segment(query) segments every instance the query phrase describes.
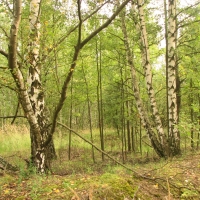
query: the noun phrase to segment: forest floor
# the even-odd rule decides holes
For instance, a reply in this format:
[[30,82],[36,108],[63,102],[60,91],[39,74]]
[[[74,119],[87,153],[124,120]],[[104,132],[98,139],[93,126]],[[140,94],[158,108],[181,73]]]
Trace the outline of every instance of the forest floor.
[[[90,159],[86,159],[80,149],[73,153],[70,162],[66,157],[66,150],[62,149],[59,153],[58,158],[52,165],[52,173],[48,175],[38,175],[25,168],[21,167],[19,172],[1,171],[0,176],[0,200],[9,200],[13,199],[18,200],[33,200],[42,199],[57,200],[61,199],[72,200],[137,200],[159,199],[163,200],[182,199],[200,199],[200,154],[196,152],[189,155],[184,155],[180,157],[169,160],[155,160],[147,158],[142,158],[126,164],[129,168],[133,169],[138,175],[116,164],[106,157],[104,162],[98,161],[94,164]],[[20,154],[15,154],[15,163],[16,161],[16,157],[21,158]],[[12,162],[13,157],[9,157],[8,160]]]
[[[47,175],[39,175],[34,172],[34,168],[27,168],[27,163],[24,161],[30,156],[30,146],[29,129],[25,126],[9,126],[0,131],[0,159],[2,158],[20,169],[16,173],[2,168],[0,163],[0,200],[82,200],[177,200],[181,199],[192,200],[200,199],[200,151],[192,152],[185,144],[191,144],[187,141],[182,145],[183,155],[181,156],[166,160],[157,158],[152,148],[144,142],[141,153],[122,153],[120,138],[112,130],[108,130],[105,134],[105,151],[116,160],[109,159],[105,154],[104,161],[102,161],[102,154],[96,150],[94,150],[95,163],[92,158],[91,145],[84,141],[79,137],[73,135],[70,158],[69,160],[68,135],[62,130],[58,132],[54,140],[57,151],[57,159],[52,162],[52,172]],[[94,132],[93,143],[98,146],[99,142],[99,134]],[[90,140],[90,134],[82,131],[81,135]],[[124,161],[124,166],[119,164]],[[118,160],[118,164],[114,161]]]

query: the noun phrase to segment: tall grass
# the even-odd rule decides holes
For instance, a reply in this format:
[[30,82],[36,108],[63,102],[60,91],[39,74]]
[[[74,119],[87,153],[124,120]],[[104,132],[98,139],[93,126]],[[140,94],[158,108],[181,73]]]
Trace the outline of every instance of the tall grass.
[[26,151],[30,149],[30,139],[29,128],[25,125],[13,125],[7,124],[1,129],[0,130],[0,154],[2,155],[7,154],[13,152],[22,151]]

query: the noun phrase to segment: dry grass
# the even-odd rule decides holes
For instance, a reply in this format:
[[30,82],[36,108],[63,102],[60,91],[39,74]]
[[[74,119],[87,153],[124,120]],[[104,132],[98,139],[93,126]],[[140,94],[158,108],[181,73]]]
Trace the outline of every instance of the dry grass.
[[5,126],[1,129],[0,130],[0,154],[2,155],[7,154],[11,152],[24,151],[26,151],[30,149],[30,141],[29,128],[25,125],[19,125],[21,126],[13,125],[3,125]]

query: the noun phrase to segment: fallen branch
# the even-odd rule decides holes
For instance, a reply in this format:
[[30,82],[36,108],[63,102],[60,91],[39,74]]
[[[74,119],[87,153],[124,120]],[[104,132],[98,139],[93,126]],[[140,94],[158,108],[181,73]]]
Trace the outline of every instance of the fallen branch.
[[[166,188],[163,184],[164,182],[166,185],[166,179],[161,177],[154,177],[146,176],[145,174],[141,174],[133,169],[126,166],[114,158],[104,151],[102,150],[90,141],[85,138],[75,131],[71,129],[65,125],[59,122],[57,122],[57,124],[65,128],[73,133],[86,142],[91,145],[97,150],[105,155],[116,163],[118,164],[124,168],[134,173],[135,178],[141,179],[140,178],[148,180],[154,182],[158,183],[168,194],[169,196],[169,186],[171,186],[180,191],[181,187],[179,187],[172,182],[168,179],[167,186]],[[138,187],[138,191],[140,188],[141,187]],[[188,187],[187,189],[189,189]]]
[[17,116],[0,116],[1,119],[16,118],[26,118],[26,116],[20,115]]
[[3,157],[0,156],[0,168],[3,170],[7,170],[14,171],[15,172],[19,170],[20,169],[16,166],[14,166],[6,161]]
[[132,172],[133,172],[136,177],[142,177],[144,176],[140,174],[134,170],[126,166],[114,158],[104,151],[102,150],[90,141],[83,137],[78,133],[75,131],[71,129],[65,125],[59,122],[57,122],[59,125],[67,129],[72,132],[83,140],[91,145],[97,150],[105,155],[116,163],[128,170]]

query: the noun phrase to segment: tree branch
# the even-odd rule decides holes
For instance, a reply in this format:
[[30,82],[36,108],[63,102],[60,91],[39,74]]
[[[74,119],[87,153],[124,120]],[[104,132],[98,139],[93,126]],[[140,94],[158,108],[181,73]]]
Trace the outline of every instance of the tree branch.
[[86,142],[91,145],[97,150],[105,155],[116,163],[128,170],[134,173],[134,175],[139,176],[143,176],[141,175],[137,172],[130,168],[126,166],[111,156],[107,153],[105,151],[101,150],[102,149],[98,147],[90,141],[85,138],[75,131],[71,129],[65,125],[59,122],[57,122],[59,125],[63,127],[72,132],[80,138]]
[[51,130],[49,136],[44,144],[45,147],[52,139],[53,134],[55,131],[57,118],[59,113],[62,108],[65,101],[67,95],[67,91],[68,85],[70,81],[74,71],[74,69],[76,66],[76,64],[80,50],[94,37],[100,32],[108,26],[115,18],[126,5],[130,0],[127,0],[123,2],[115,12],[103,25],[98,28],[92,33],[84,40],[77,46],[75,48],[71,66],[70,67],[68,74],[65,80],[61,91],[61,95],[58,103],[56,107],[53,115],[52,124]]
[[126,5],[127,4],[132,0],[127,0],[125,1],[119,6],[115,12],[103,25],[98,28],[93,32],[84,40],[83,40],[81,44],[81,48],[86,44],[95,36],[101,31],[109,25],[116,17],[120,12]]
[[1,49],[0,50],[0,54],[7,58],[8,60],[8,53]]
[[26,116],[20,115],[17,116],[17,115],[13,116],[0,116],[1,119],[5,119],[14,118],[26,118]]
[[[70,34],[76,30],[79,26],[79,24],[77,24],[77,25],[69,30],[68,33],[67,33],[62,37],[61,37],[57,43],[53,45],[53,47],[48,49],[48,54],[50,54],[53,50],[54,49],[60,45],[65,39],[69,37]],[[82,23],[84,22],[98,12],[105,4],[109,2],[110,1],[107,1],[104,3],[90,14],[86,17],[83,19],[82,18]],[[45,60],[48,55],[44,55],[41,59],[42,61]]]

